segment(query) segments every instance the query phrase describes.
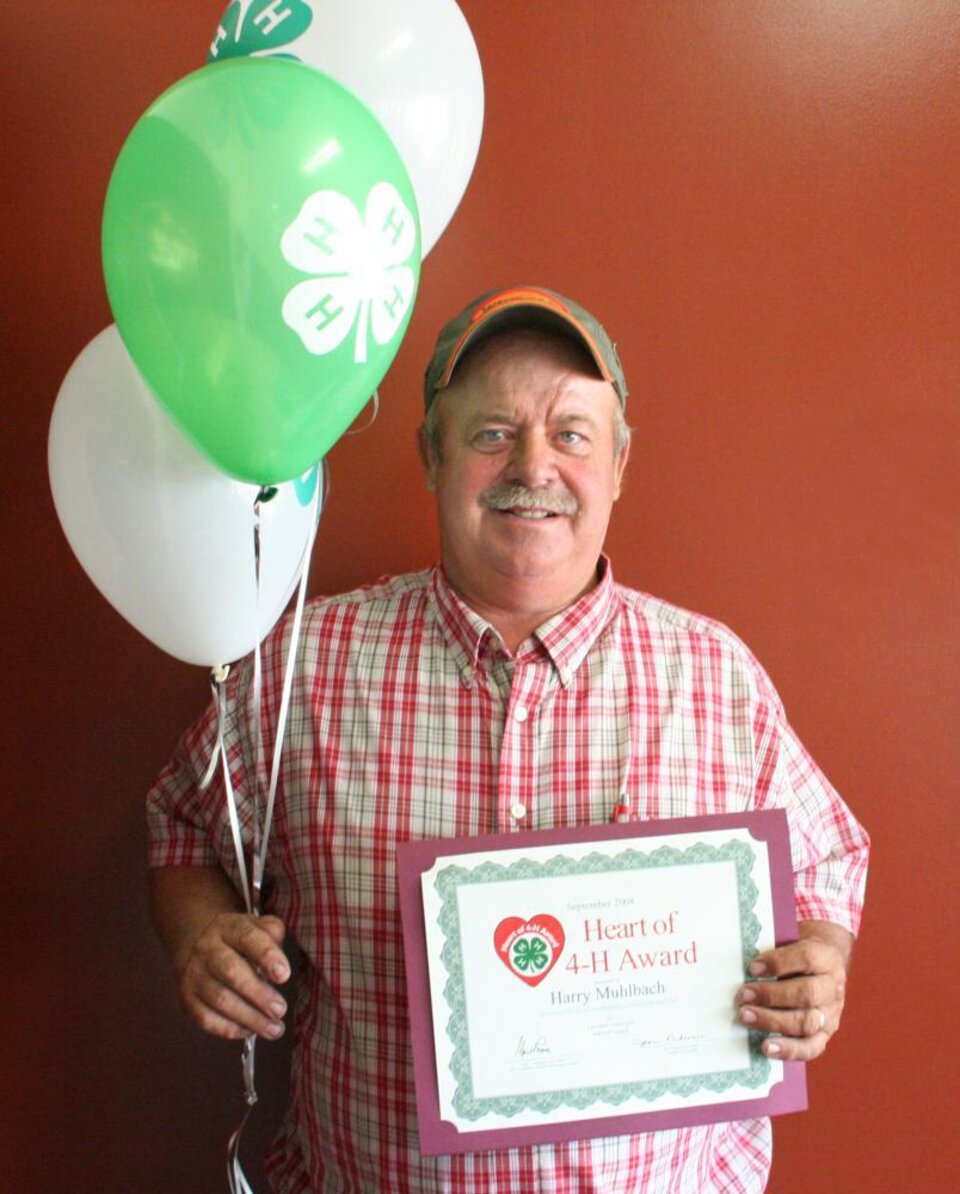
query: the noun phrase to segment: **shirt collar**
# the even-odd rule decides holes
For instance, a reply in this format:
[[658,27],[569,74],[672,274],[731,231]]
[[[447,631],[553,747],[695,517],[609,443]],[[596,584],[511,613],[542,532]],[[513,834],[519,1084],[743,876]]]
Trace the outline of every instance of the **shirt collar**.
[[[603,630],[619,609],[619,598],[609,558],[602,554],[598,563],[598,584],[568,607],[538,627],[517,653],[518,660],[545,653],[555,669],[561,684],[566,687]],[[484,650],[502,648],[500,636],[493,626],[463,602],[450,585],[440,564],[433,568],[430,585],[441,630],[454,657],[462,682],[469,687]]]
[[561,684],[566,687],[601,634],[620,608],[619,592],[614,582],[612,566],[608,557],[602,554],[598,566],[598,584],[571,605],[540,626],[533,634],[549,655],[557,671]]

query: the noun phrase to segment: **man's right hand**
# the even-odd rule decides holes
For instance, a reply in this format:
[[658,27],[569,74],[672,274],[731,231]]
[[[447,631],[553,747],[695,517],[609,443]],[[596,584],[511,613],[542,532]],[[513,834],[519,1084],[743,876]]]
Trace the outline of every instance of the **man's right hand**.
[[286,1003],[271,983],[283,983],[290,977],[290,965],[282,949],[285,932],[284,922],[271,914],[257,918],[243,912],[238,894],[222,871],[215,867],[170,866],[150,871],[150,901],[153,920],[177,974],[181,1000],[188,1014],[200,1028],[223,1039],[238,1040],[252,1033],[274,1040],[283,1034]]
[[236,1040],[252,1033],[274,1041],[284,1033],[283,1017],[288,1009],[284,999],[262,975],[280,984],[289,978],[290,966],[281,948],[285,934],[284,924],[275,916],[254,917],[239,913],[219,913],[201,932],[190,949],[174,960],[179,976],[180,998],[188,1014],[204,1031],[225,1039]]

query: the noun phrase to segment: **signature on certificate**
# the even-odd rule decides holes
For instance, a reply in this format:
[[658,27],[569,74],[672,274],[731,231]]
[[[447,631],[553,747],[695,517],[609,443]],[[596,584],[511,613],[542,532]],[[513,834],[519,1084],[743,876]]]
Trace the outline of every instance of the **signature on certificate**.
[[525,1036],[521,1035],[519,1039],[515,1053],[517,1057],[523,1058],[534,1055],[543,1055],[548,1054],[552,1051],[547,1044],[544,1037],[537,1037],[533,1042],[529,1042]]

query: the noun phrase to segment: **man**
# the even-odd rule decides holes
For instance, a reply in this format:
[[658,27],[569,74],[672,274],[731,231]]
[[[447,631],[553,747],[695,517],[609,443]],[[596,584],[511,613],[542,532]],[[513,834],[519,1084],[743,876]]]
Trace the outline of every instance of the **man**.
[[[770,1162],[770,1127],[766,1119],[436,1159],[419,1156],[396,888],[395,846],[402,841],[781,806],[790,818],[800,941],[757,957],[745,982],[735,1015],[768,1034],[764,1049],[781,1059],[811,1059],[821,1054],[840,1022],[850,948],[860,917],[867,837],[794,736],[767,676],[739,640],[717,624],[616,585],[601,546],[627,461],[626,384],[613,344],[588,312],[546,290],[523,288],[486,294],[443,329],[427,373],[421,452],[428,486],[436,497],[441,533],[441,565],[311,605],[304,625],[270,854],[272,914],[255,921],[239,912],[233,847],[221,790],[199,788],[216,729],[209,713],[187,736],[150,795],[155,922],[173,959],[185,1007],[201,1028],[225,1038],[280,1036],[286,1008],[273,986],[290,975],[282,944],[288,932],[300,945],[291,1105],[270,1161],[273,1188],[284,1191],[755,1191],[765,1186]],[[226,735],[238,799],[248,798],[253,752],[248,671],[232,687]],[[264,747],[272,750],[286,634],[281,628],[265,647]]]

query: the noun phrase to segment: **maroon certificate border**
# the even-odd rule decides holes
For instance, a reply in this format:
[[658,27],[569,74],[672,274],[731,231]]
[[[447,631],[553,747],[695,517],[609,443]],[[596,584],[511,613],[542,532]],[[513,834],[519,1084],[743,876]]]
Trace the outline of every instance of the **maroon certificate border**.
[[508,849],[659,836],[677,836],[744,828],[768,846],[775,939],[778,946],[797,940],[788,822],[783,809],[452,839],[435,839],[404,843],[396,849],[421,1154],[427,1156],[491,1150],[543,1143],[671,1129],[779,1114],[807,1109],[805,1065],[801,1062],[784,1062],[784,1078],[763,1098],[518,1127],[463,1131],[440,1116],[421,879],[440,857]]

